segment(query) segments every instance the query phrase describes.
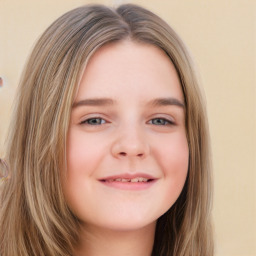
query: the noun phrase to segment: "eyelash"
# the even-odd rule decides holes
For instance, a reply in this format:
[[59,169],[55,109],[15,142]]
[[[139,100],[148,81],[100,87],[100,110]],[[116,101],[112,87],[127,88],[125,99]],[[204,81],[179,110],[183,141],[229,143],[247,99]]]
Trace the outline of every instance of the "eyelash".
[[[80,124],[93,125],[91,126],[97,125],[95,126],[100,125],[107,123],[106,120],[102,119],[104,118],[97,117],[93,117],[95,118],[89,118],[81,122]],[[98,124],[97,121],[95,122],[95,120],[98,120],[98,121],[101,120],[100,124],[99,122]],[[90,121],[94,121],[93,123],[90,123]],[[102,122],[103,120],[104,122],[103,124]]]
[[154,118],[150,120],[151,124],[153,124],[152,121],[154,120],[158,120],[159,121],[160,120],[164,122],[164,125],[163,123],[161,124],[157,123],[159,124],[154,124],[158,126],[174,125],[176,124],[172,121],[165,118],[163,118],[157,117],[159,118]]
[[[108,122],[104,119],[99,117],[95,117],[93,118],[89,118],[85,120],[80,123],[80,124],[84,125],[83,124],[87,125],[96,126],[104,124],[105,124]],[[154,118],[149,121],[151,125],[152,124],[158,126],[174,125],[176,124],[172,121],[165,118]],[[161,120],[162,123],[154,124],[155,123],[151,122],[155,120],[159,120],[157,121]],[[98,122],[99,121],[101,122]],[[93,123],[90,123],[91,122]]]

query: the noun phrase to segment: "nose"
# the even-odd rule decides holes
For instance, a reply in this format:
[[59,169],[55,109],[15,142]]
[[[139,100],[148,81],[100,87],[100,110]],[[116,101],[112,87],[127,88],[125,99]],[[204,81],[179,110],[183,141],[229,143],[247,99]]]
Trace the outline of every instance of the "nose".
[[111,151],[113,156],[116,158],[121,158],[136,157],[140,159],[142,159],[146,157],[149,153],[150,152],[150,148],[145,136],[142,131],[138,131],[140,130],[135,128],[131,128],[124,131],[124,129],[121,133],[115,132],[119,135],[118,136],[113,142]]

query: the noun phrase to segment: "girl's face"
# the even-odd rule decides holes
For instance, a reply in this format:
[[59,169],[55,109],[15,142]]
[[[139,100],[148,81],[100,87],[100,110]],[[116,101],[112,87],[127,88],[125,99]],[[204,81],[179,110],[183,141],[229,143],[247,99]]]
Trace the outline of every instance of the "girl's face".
[[189,153],[185,127],[185,113],[183,97],[180,82],[173,64],[164,52],[155,46],[126,41],[104,46],[91,57],[83,75],[77,96],[73,105],[68,137],[67,152],[67,159],[68,163],[67,176],[64,182],[64,191],[67,202],[73,213],[88,227],[97,227],[115,230],[133,230],[155,224],[156,220],[162,215],[174,204],[181,192],[187,176]]

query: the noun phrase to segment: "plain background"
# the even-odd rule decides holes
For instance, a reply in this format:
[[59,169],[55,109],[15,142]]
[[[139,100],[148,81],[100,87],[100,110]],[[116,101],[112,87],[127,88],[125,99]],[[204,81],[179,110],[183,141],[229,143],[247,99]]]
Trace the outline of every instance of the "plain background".
[[21,71],[35,41],[48,25],[66,11],[87,3],[104,3],[112,6],[126,2],[136,3],[148,8],[166,20],[182,37],[190,50],[198,67],[207,100],[213,156],[215,189],[214,196],[214,209],[213,213],[216,239],[216,256],[256,256],[256,128],[256,92],[255,88],[256,76],[256,0],[148,0],[118,1],[102,0],[97,1],[75,0],[0,0],[0,77],[4,77],[4,85],[0,90],[0,156],[4,153],[4,141],[10,119],[11,107]]

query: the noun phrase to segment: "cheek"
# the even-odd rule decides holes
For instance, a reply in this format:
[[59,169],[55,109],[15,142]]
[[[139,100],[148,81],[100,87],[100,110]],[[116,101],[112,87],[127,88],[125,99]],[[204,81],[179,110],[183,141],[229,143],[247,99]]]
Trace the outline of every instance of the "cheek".
[[103,144],[99,141],[93,136],[85,136],[83,132],[73,129],[72,128],[68,135],[67,152],[68,174],[73,176],[81,174],[82,175],[91,175],[94,169],[96,169],[97,165],[100,161],[102,155],[101,152],[105,150],[99,146]]
[[[65,180],[64,185],[64,189],[67,197],[75,201],[77,196],[81,194],[79,191],[81,188],[85,188],[90,189],[88,185],[88,181],[92,176],[100,160],[99,147],[96,146],[95,139],[90,138],[89,136],[85,137],[83,133],[76,129],[70,129],[68,136],[67,145],[67,171]],[[91,140],[94,140],[94,143],[91,143]]]
[[63,179],[63,188],[65,197],[68,204],[73,213],[77,216],[80,216],[81,212],[86,212],[86,202],[89,201],[88,197],[93,189],[91,182],[90,182],[93,178],[95,173],[101,160],[103,149],[100,149],[100,144],[94,136],[87,136],[81,131],[77,129],[71,128],[68,134],[67,143],[67,171],[66,176],[64,181]]
[[171,198],[171,205],[176,201],[180,194],[182,190],[186,180],[188,170],[189,156],[189,150],[187,140],[185,135],[182,134],[178,136],[173,136],[173,139],[163,141],[161,146],[158,151],[159,157],[158,156],[159,161],[158,163],[161,167],[163,173],[166,186],[165,195],[165,200],[169,201]]
[[181,172],[187,172],[189,156],[189,150],[187,141],[185,133],[178,133],[176,134],[172,134],[168,136],[162,138],[162,140],[157,142],[157,147],[155,147],[155,154],[157,154],[158,164],[161,165],[164,172],[166,176],[169,174],[173,173],[178,175]]

